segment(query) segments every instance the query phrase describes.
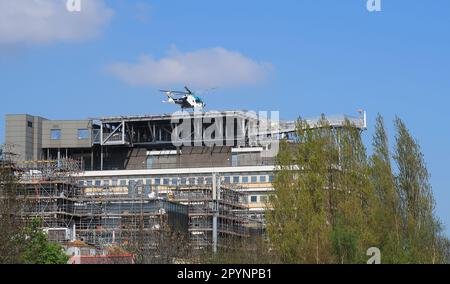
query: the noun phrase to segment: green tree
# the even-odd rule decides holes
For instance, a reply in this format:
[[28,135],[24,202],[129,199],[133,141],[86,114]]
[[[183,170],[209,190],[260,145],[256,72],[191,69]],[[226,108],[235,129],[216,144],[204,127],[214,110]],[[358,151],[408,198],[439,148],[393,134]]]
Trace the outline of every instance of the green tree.
[[[428,173],[419,145],[411,136],[403,122],[399,118],[395,122],[397,130],[395,152],[392,158],[383,118],[379,115],[376,121],[375,133],[372,140],[373,154],[368,158],[360,130],[348,121],[340,128],[332,128],[324,117],[313,127],[300,119],[297,124],[296,142],[282,141],[277,159],[277,172],[274,183],[275,192],[270,201],[273,208],[267,215],[267,232],[272,246],[281,262],[286,263],[365,263],[367,249],[374,246],[381,250],[383,263],[440,263],[448,261],[450,242],[442,233],[442,227],[434,215],[434,201]],[[396,175],[390,161],[393,157],[397,166]]]
[[442,234],[442,228],[434,213],[435,204],[429,179],[429,175],[420,146],[410,133],[403,121],[397,117],[395,123],[397,132],[396,139],[396,147],[394,157],[397,165],[398,171],[396,178],[396,185],[400,196],[401,204],[402,216],[404,220],[404,237],[405,261],[411,263],[436,263],[442,261],[442,252],[438,251],[440,234]]
[[375,202],[373,212],[375,220],[373,224],[374,232],[376,236],[376,246],[383,252],[383,263],[399,263],[404,262],[403,244],[403,236],[402,232],[403,224],[403,220],[400,209],[400,199],[395,182],[395,178],[392,171],[391,158],[389,147],[388,137],[382,116],[378,114],[376,119],[375,132],[372,141],[373,153],[370,159],[370,179],[375,191]]
[[[366,257],[366,251],[374,242],[374,237],[370,229],[373,222],[371,213],[373,206],[373,188],[368,177],[368,169],[366,149],[361,138],[361,131],[347,120],[342,128],[335,129],[336,134],[338,153],[338,161],[333,165],[334,169],[332,173],[334,177],[334,184],[331,188],[335,197],[334,206],[332,239],[334,252],[338,263],[360,263],[364,261]],[[345,246],[346,250],[342,249]]]
[[66,264],[70,257],[66,255],[62,246],[56,243],[53,243],[48,241],[46,233],[41,230],[40,228],[42,221],[38,218],[34,218],[32,221],[30,226],[25,229],[25,247],[23,252],[21,256],[23,263],[28,264]]
[[297,140],[295,145],[282,140],[280,147],[280,153],[277,160],[278,172],[274,181],[275,192],[270,201],[274,210],[267,214],[268,222],[268,233],[272,243],[279,256],[280,261],[284,263],[328,263],[334,261],[330,255],[331,243],[329,236],[331,231],[331,221],[328,209],[333,206],[330,202],[328,194],[327,185],[329,178],[328,174],[337,155],[336,149],[333,145],[334,141],[332,132],[327,121],[323,118],[319,123],[319,128],[311,128],[306,121],[299,120],[297,124]]

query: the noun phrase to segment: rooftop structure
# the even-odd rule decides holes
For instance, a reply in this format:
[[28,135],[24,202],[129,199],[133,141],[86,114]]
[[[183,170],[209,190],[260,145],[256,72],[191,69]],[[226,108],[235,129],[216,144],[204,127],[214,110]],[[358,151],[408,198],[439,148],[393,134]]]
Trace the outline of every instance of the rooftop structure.
[[[48,120],[42,117],[27,115],[6,115],[6,144],[14,145],[18,160],[55,160],[66,158],[80,161],[83,170],[87,171],[102,170],[133,170],[167,168],[190,168],[213,167],[274,165],[274,158],[267,154],[271,143],[283,137],[288,137],[295,132],[295,121],[280,121],[277,113],[258,113],[242,111],[225,111],[221,112],[178,112],[171,114],[136,116],[126,116],[104,117],[85,120]],[[366,128],[365,112],[359,117],[339,116],[327,117],[331,126],[341,128],[347,119],[361,130]],[[307,120],[309,124],[314,127],[320,118]]]

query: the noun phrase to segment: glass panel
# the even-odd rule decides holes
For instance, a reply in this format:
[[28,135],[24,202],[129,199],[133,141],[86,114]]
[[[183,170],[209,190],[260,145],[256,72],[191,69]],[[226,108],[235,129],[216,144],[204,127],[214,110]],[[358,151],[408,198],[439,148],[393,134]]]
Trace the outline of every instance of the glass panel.
[[153,163],[153,157],[148,157],[147,160],[147,169],[152,169]]
[[232,165],[230,166],[234,167],[238,166],[238,156],[235,154],[233,154],[232,157]]
[[81,140],[89,139],[90,138],[90,134],[88,129],[78,129],[78,139]]
[[61,130],[59,129],[52,129],[51,132],[51,140],[60,140],[61,138]]

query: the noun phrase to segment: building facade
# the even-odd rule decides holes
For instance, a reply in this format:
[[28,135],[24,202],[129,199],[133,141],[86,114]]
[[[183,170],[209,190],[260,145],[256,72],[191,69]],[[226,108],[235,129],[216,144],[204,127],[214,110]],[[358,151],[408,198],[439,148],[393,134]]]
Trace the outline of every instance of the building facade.
[[[277,114],[257,113],[238,111],[223,111],[225,112],[179,113],[158,115],[109,117],[74,121],[60,120],[56,121],[30,115],[6,115],[6,144],[13,145],[18,160],[52,160],[69,159],[78,161],[82,170],[76,174],[78,185],[87,196],[112,197],[146,195],[190,206],[189,223],[190,238],[201,242],[202,237],[208,242],[217,244],[217,237],[228,235],[244,236],[250,233],[254,224],[264,225],[264,213],[268,205],[268,196],[273,189],[272,184],[276,170],[275,163],[279,139],[295,139],[295,121],[280,121]],[[340,116],[326,118],[332,127],[343,127],[347,120],[363,131],[366,127],[365,113],[361,112],[359,117]],[[317,125],[319,119],[312,119],[307,122],[312,126]],[[235,214],[245,214],[245,222],[241,217]]]

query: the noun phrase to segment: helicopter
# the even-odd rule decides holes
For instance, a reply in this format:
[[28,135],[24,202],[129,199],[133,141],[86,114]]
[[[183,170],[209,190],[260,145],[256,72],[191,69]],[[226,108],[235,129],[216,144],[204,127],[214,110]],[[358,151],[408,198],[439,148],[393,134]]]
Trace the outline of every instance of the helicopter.
[[185,109],[203,110],[206,106],[202,99],[193,92],[186,86],[185,86],[183,91],[161,90],[158,91],[165,93],[168,98],[168,100],[162,102],[167,103],[177,104],[181,106],[182,111]]

